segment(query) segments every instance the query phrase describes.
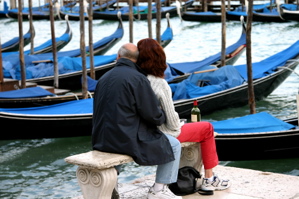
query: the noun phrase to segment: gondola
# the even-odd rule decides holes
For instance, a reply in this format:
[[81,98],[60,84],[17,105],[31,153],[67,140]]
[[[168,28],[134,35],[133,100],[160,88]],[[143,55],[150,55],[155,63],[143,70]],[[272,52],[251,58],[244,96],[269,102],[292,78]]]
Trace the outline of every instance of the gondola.
[[[129,6],[125,6],[123,7],[115,7],[102,11],[94,11],[93,16],[96,19],[113,20],[117,20],[117,14],[119,10],[121,13],[122,19],[128,21],[129,19]],[[147,19],[148,11],[148,6],[133,6],[133,19],[136,20],[143,20]],[[165,18],[166,17],[166,13],[170,13],[170,17],[174,17],[178,15],[178,10],[177,6],[162,6],[161,9],[161,18]],[[182,9],[186,9],[187,8],[193,4],[194,0],[188,0],[183,4]],[[152,18],[156,18],[156,7],[154,4],[152,7]]]
[[[71,41],[72,37],[72,30],[69,23],[67,15],[65,18],[67,26],[66,29],[65,33],[60,36],[55,38],[56,44],[56,51],[59,51]],[[36,47],[34,47],[33,52],[34,53],[31,53],[31,49],[24,51],[25,56],[26,55],[35,54],[39,54],[48,53],[52,52],[53,48],[53,44],[52,39],[49,39],[49,40]],[[19,54],[18,50],[13,52],[10,52],[2,53],[2,57],[5,57],[14,54]]]
[[[50,18],[50,5],[51,4],[47,3],[41,6],[33,7],[32,8],[32,16],[33,20],[42,20],[46,19],[49,20]],[[59,11],[59,3],[54,0],[53,3],[53,11],[54,19],[58,19]],[[10,9],[7,14],[9,16],[7,17],[18,19],[18,15],[19,11],[18,8],[14,8],[16,9]],[[29,7],[26,7],[22,9],[22,19],[24,20],[28,20],[30,14]]]
[[[80,21],[80,10],[79,6],[76,6],[70,9],[66,9],[63,7],[61,8],[59,14],[60,12],[60,17],[62,17],[62,18],[66,15],[68,15],[70,20]],[[110,7],[118,1],[116,0],[112,0],[108,1],[99,5],[98,3],[97,5],[95,1],[94,4],[92,7],[93,12],[100,10],[100,11],[106,9]],[[88,14],[89,13],[84,12],[84,17],[87,21],[88,18]],[[97,19],[97,18],[93,16],[93,19]],[[89,7],[88,9],[87,7],[87,12],[88,12]]]
[[[203,71],[204,70],[213,70],[218,68],[221,67],[221,52],[217,53],[199,61],[186,62],[176,63],[167,63],[168,66],[165,72],[165,78],[168,83],[174,83],[179,82],[189,77],[192,73],[197,71],[199,70]],[[240,38],[233,44],[229,46],[225,49],[226,54],[225,57],[225,61],[224,59],[226,65],[233,65],[239,58],[245,50],[246,48],[246,26],[244,22],[243,17],[241,17],[241,23],[242,29]],[[210,68],[211,64],[213,67],[213,69]]]
[[256,22],[286,22],[288,21],[283,18],[281,18],[280,14],[276,7],[271,8],[273,9],[265,8],[261,11],[254,11],[253,13],[252,20]]
[[[236,21],[240,20],[240,17],[243,16],[245,21],[247,20],[247,7],[248,3],[247,0],[245,0],[245,5],[240,6],[231,11],[226,11],[226,19],[232,21]],[[253,12],[262,12],[263,10],[263,9],[267,8],[272,5],[271,2],[270,3],[260,4],[253,5],[253,9],[252,7]],[[274,0],[270,0],[272,1]]]
[[[1,45],[2,53],[5,52],[12,52],[17,51],[19,50],[20,42],[20,38],[18,37],[14,37],[14,38],[6,42]],[[31,34],[31,30],[29,29],[26,34],[23,35],[24,45],[24,47],[30,43],[31,42],[31,38],[34,37],[34,34]]]
[[[65,33],[63,34],[59,37],[55,38],[56,44],[56,51],[60,51],[63,48],[71,41],[72,37],[72,30],[69,21],[68,17],[66,14],[65,19],[67,26]],[[49,40],[45,42],[39,46],[34,48],[33,53],[34,54],[40,54],[45,53],[52,52],[53,47],[52,43],[52,39],[49,39]],[[30,54],[32,53],[27,52]]]
[[[231,119],[211,122],[216,133],[215,137],[218,156],[220,161],[250,160],[267,159],[298,157],[299,147],[298,141],[299,137],[298,118],[293,118],[285,120],[281,120],[265,112],[258,113]],[[1,123],[10,128],[10,133],[2,134],[0,140],[23,139],[58,138],[65,137],[90,136],[92,128],[93,102],[93,98],[88,98],[46,106],[22,108],[0,108],[0,119]]]
[[[112,34],[101,39],[93,43],[93,54],[96,55],[103,55],[108,51],[117,43],[121,40],[124,34],[124,31],[122,19],[121,20],[120,14],[118,14],[119,18],[118,19],[119,22],[117,28]],[[57,52],[57,57],[66,57],[64,56],[73,57],[77,57],[81,56],[81,49],[79,48],[77,49],[69,50],[67,51],[63,51]],[[44,53],[39,55],[42,59],[51,59],[52,57],[52,53]],[[90,51],[89,48],[89,46],[86,46],[86,55],[88,56]]]
[[281,120],[273,116],[266,112],[259,112],[261,113],[252,114],[241,117],[219,121],[211,122],[217,135],[215,137],[218,156],[220,161],[256,160],[291,158],[299,158],[299,143],[298,141],[299,137],[298,118],[293,118]]
[[182,12],[182,19],[185,21],[204,22],[221,22],[221,12],[213,12],[211,11],[203,12],[185,11],[186,12]]
[[167,22],[167,26],[165,30],[161,36],[161,45],[164,49],[173,39],[173,29],[171,28],[170,19],[170,14],[168,13],[166,13]]
[[22,108],[14,108],[8,109],[0,108],[0,118],[1,124],[5,124],[6,127],[10,129],[10,133],[2,133],[0,139],[0,140],[17,139],[27,139],[50,138],[67,137],[86,136],[91,135],[92,115],[92,107],[93,101],[92,97],[87,99],[75,100],[68,102],[46,106]]
[[[175,108],[181,117],[189,117],[190,111],[193,106],[193,101],[197,99],[202,115],[207,114],[217,110],[219,110],[231,107],[239,107],[248,104],[247,66],[246,64],[234,66],[228,65],[211,72],[198,73],[194,73],[185,80],[175,84],[170,84],[172,89]],[[256,101],[264,99],[276,89],[292,72],[298,64],[299,60],[299,40],[288,48],[261,61],[252,64],[253,83]]]
[[[59,73],[59,82],[60,88],[71,89],[69,90],[78,89],[82,88],[80,81],[82,73],[82,63],[80,55],[81,55],[81,49],[76,49],[74,50],[57,52],[58,61],[58,65],[61,69]],[[123,26],[121,18],[119,18],[119,23],[117,28],[115,32],[111,35],[101,39],[93,44],[94,55],[94,63],[96,76],[99,77],[114,66],[116,58],[116,54],[108,55],[103,55],[119,41],[122,39],[124,33]],[[26,69],[27,73],[27,82],[31,82],[36,83],[40,85],[45,85],[52,86],[54,79],[53,74],[53,70],[52,53],[43,53],[45,54],[30,55],[26,55],[25,59],[27,64]],[[11,62],[15,71],[10,68],[7,71],[4,64],[4,77],[7,78],[20,79],[20,66],[19,62],[12,61],[17,58],[16,55],[10,55],[3,58],[4,61]],[[89,48],[87,45],[86,50],[87,56],[89,52]],[[88,67],[90,59],[88,57],[86,60]],[[91,69],[87,68],[87,72],[90,72]],[[28,69],[29,64],[32,68]],[[38,69],[45,69],[41,71]],[[11,73],[12,70],[14,74]],[[33,70],[33,74],[31,70]]]
[[282,4],[280,5],[279,6],[279,10],[281,18],[282,18],[288,21],[299,21],[299,6],[295,4]]

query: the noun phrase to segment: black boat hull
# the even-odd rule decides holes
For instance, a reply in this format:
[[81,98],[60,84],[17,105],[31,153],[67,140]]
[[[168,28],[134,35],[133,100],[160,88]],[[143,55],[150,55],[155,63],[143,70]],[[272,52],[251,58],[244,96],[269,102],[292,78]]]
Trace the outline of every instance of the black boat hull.
[[[294,129],[292,130],[272,132],[250,133],[239,134],[231,135],[221,135],[219,134],[215,137],[218,156],[220,161],[227,161],[250,160],[272,159],[291,158],[299,158],[299,146],[298,142],[299,138],[299,129]],[[297,126],[298,124],[298,119],[293,119],[288,122]]]

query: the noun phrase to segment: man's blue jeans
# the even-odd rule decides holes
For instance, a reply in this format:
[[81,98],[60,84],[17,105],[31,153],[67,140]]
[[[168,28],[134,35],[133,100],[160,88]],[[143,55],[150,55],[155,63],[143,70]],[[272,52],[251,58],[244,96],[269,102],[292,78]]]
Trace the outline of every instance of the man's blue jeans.
[[[172,147],[174,154],[175,160],[167,163],[166,164],[158,165],[157,167],[156,176],[156,180],[155,182],[164,184],[168,184],[173,183],[177,181],[178,170],[180,161],[181,151],[181,145],[179,141],[179,140],[172,136],[165,134],[169,140],[170,143]],[[122,165],[117,165],[119,166],[115,166],[115,168],[119,174]]]
[[166,164],[158,165],[156,173],[156,178],[155,182],[164,184],[168,184],[176,182],[177,180],[179,166],[181,153],[181,145],[179,141],[179,140],[172,136],[168,135],[165,134],[169,140],[173,150],[174,154],[175,160],[167,163]]

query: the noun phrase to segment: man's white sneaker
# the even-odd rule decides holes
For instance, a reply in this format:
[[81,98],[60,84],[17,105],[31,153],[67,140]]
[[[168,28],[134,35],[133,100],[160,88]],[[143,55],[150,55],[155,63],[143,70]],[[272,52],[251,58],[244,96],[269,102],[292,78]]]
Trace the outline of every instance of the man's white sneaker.
[[213,181],[209,181],[208,179],[204,178],[201,186],[201,190],[206,191],[223,190],[224,190],[230,187],[231,185],[231,184],[230,180],[227,180],[221,179],[217,176],[215,174]]
[[168,187],[167,185],[164,185],[163,189],[159,191],[158,192],[154,191],[153,187],[150,188],[147,196],[148,199],[182,199],[182,197],[181,196],[177,196],[173,193],[171,191]]

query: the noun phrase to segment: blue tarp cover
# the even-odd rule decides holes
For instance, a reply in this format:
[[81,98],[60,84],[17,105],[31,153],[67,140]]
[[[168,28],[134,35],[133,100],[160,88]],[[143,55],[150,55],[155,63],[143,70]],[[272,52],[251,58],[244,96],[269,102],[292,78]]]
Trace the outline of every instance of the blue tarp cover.
[[95,89],[97,84],[97,80],[92,79],[91,77],[87,76],[87,79],[88,91],[92,91],[91,92],[95,91]]
[[63,115],[84,114],[92,114],[93,112],[93,98],[89,98],[89,99],[76,100],[57,104],[46,106],[35,107],[23,108],[0,108],[0,112],[12,113],[16,114],[37,115]]
[[[272,73],[280,66],[284,66],[287,60],[291,59],[298,55],[299,53],[299,40],[286,49],[271,56],[259,62],[253,63],[252,65],[253,79],[256,79],[264,77]],[[238,65],[234,67],[239,71],[239,72],[242,77],[247,80],[247,69],[246,64],[244,65]]]
[[206,12],[184,12],[186,13],[194,15],[208,15],[206,16],[213,15],[218,15],[218,12],[217,14],[214,12],[208,11]]
[[[33,64],[32,61],[37,61],[42,60],[39,55],[25,55],[24,57],[26,68],[26,79],[39,78],[41,77],[52,76],[54,75],[54,64],[51,62],[44,62],[37,64]],[[10,55],[4,59],[3,65],[4,73],[4,77],[16,79],[21,80],[21,72],[20,61],[17,55]],[[58,60],[58,66],[59,74],[63,74],[72,72],[82,70],[82,57],[58,57],[57,62]],[[110,63],[116,60],[116,54],[111,55],[104,55],[94,56],[94,65],[95,67]],[[90,68],[90,59],[86,59],[86,68]]]
[[4,99],[21,98],[28,98],[41,97],[50,96],[54,96],[54,94],[40,87],[29,87],[31,88],[27,88],[16,90],[0,92],[0,99]]
[[[181,82],[177,83],[169,84],[171,88],[173,95],[173,100],[184,99],[189,99],[207,95],[231,88],[243,84],[244,80],[239,74],[237,70],[231,65],[227,65],[227,66],[219,68],[219,69],[213,72],[200,73],[191,75],[186,79]],[[203,87],[198,86],[198,80],[208,80],[207,85]]]
[[281,131],[288,130],[294,128],[295,128],[295,126],[287,123],[265,112],[259,112],[261,113],[247,115],[242,117],[236,118],[220,121],[215,122],[211,122],[214,127],[214,131],[220,134],[227,134],[234,133],[232,134],[245,133],[253,133],[262,132]]
[[299,10],[299,6],[295,4],[282,4],[281,7],[287,10],[292,11],[298,11]]
[[[247,64],[234,66],[228,65],[224,66],[213,72],[209,72],[196,74],[193,74],[182,82],[170,84],[173,94],[173,100],[186,99],[190,99],[206,95],[211,94],[237,86],[242,84],[246,80],[247,82]],[[261,61],[252,64],[252,73],[253,79],[258,79],[266,76],[274,72],[280,66],[285,66],[286,61],[293,58],[299,54],[299,40],[292,45],[288,48]],[[206,83],[207,85],[203,87],[199,87],[197,83],[200,80],[208,80]]]

